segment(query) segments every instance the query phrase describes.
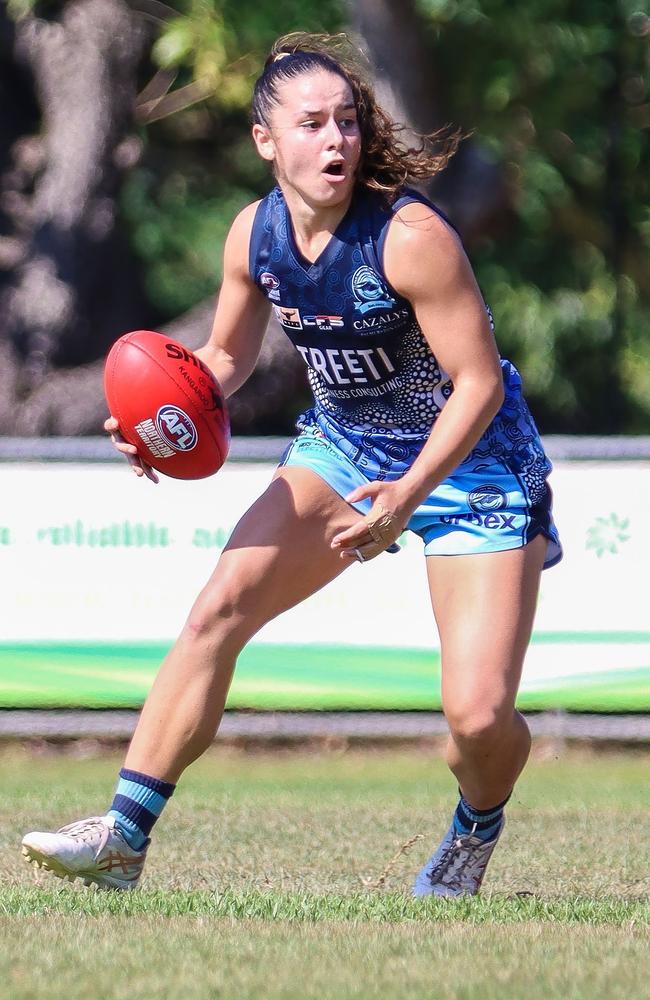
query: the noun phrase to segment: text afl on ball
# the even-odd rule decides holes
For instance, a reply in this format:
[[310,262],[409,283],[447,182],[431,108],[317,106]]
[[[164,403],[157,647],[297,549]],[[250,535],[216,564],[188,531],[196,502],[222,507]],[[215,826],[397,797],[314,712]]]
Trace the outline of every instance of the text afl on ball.
[[225,463],[230,441],[230,433],[226,402],[217,379],[204,362],[180,343],[157,332],[142,330],[124,334],[113,345],[107,357],[104,375],[104,385],[109,411],[117,420],[123,437],[136,447],[143,460],[163,474],[180,479],[200,479],[214,474]]

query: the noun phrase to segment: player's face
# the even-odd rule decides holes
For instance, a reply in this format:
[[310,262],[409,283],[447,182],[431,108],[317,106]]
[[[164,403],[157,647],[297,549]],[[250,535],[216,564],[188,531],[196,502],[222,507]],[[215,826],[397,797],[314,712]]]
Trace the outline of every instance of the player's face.
[[324,70],[318,70],[278,84],[279,104],[273,110],[269,129],[255,125],[253,133],[260,156],[273,162],[277,179],[284,190],[291,189],[312,207],[333,207],[343,204],[351,198],[361,151],[361,139],[352,92],[346,81],[339,76]]

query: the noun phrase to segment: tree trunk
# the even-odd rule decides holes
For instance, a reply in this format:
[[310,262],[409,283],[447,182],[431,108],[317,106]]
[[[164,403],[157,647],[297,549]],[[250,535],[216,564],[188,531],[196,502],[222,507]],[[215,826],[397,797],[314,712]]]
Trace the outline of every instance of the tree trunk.
[[[352,29],[358,36],[375,72],[375,84],[378,101],[395,120],[420,134],[430,133],[449,125],[451,117],[442,100],[443,92],[427,42],[426,28],[413,0],[347,0]],[[446,169],[426,186],[427,192],[450,216],[468,244],[479,238],[507,205],[507,191],[498,167],[477,139],[466,139]],[[467,128],[469,123],[452,123]]]
[[[104,358],[78,367],[55,370],[21,402],[10,407],[2,433],[18,436],[70,436],[99,434],[108,412],[103,390]],[[304,364],[280,326],[273,318],[269,324],[256,368],[246,384],[229,400],[228,407],[233,433],[281,434],[290,433],[296,414],[296,398],[308,399]],[[205,343],[212,325],[214,303],[208,300],[165,327],[162,331],[194,350]],[[5,363],[7,344],[0,344],[0,395],[7,400],[16,399],[16,367]]]
[[128,327],[128,317],[144,307],[135,278],[138,270],[115,224],[115,201],[124,172],[139,154],[139,141],[127,134],[132,122],[136,69],[143,49],[144,33],[139,21],[123,0],[71,0],[63,9],[59,20],[46,21],[29,15],[18,21],[15,31],[15,55],[30,68],[42,116],[40,136],[23,137],[13,145],[13,161],[0,180],[3,205],[12,225],[10,251],[15,257],[14,281],[4,294],[0,333],[2,358],[0,431],[16,430],[16,409],[25,410],[24,417],[30,427],[31,395],[44,389],[54,366],[78,364],[104,350],[119,329]]
[[[137,285],[138,267],[116,225],[116,198],[124,171],[136,161],[140,143],[131,134],[136,71],[146,37],[141,23],[123,0],[72,0],[63,5],[60,19],[48,21],[27,15],[15,27],[0,10],[0,46],[3,52],[14,50],[14,63],[0,72],[0,95],[22,73],[34,83],[33,118],[41,107],[41,134],[19,138],[11,104],[0,103],[0,135],[12,144],[12,162],[0,162],[0,211],[4,210],[11,236],[0,237],[0,272],[13,270],[15,276],[0,310],[0,433],[20,436],[98,434],[107,413],[103,390],[103,358],[117,332],[133,328],[133,317],[151,313]],[[292,424],[296,396],[307,398],[304,365],[275,320],[269,326],[255,373],[229,403],[233,431],[286,433]],[[215,305],[210,300],[165,327],[165,331],[194,349],[207,341]]]

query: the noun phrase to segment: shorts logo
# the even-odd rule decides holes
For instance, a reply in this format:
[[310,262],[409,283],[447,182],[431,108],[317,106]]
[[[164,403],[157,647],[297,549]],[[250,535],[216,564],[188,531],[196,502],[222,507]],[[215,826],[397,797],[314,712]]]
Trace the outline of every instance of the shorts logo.
[[344,325],[342,316],[317,315],[319,316],[304,316],[303,319],[305,327],[310,326],[315,326],[322,331],[329,332],[336,328],[340,328]]
[[274,305],[273,307],[276,317],[282,326],[289,329],[302,329],[303,325],[301,320],[300,311],[296,308],[287,308],[280,305]]
[[485,484],[471,491],[468,495],[468,500],[470,508],[476,512],[490,512],[502,510],[507,506],[507,494],[499,487],[493,484]]
[[[490,513],[486,514],[472,513],[464,513],[466,514],[449,515],[445,515],[440,518],[441,523],[455,525],[467,524],[490,529],[497,529],[499,530],[508,529],[513,532],[521,533],[521,524],[522,516],[515,513]],[[514,523],[519,516],[519,524]]]
[[389,309],[395,305],[395,301],[389,294],[385,284],[375,271],[367,265],[363,265],[354,272],[351,283],[352,289],[356,302],[358,311],[363,314],[371,310],[382,309]]
[[326,440],[319,438],[315,439],[308,439],[301,441],[299,438],[296,447],[296,451],[305,451],[309,452],[315,449],[322,449],[328,452],[332,452],[333,450]]
[[278,300],[279,294],[278,290],[280,285],[280,281],[275,275],[270,272],[263,272],[259,279],[260,283],[267,293],[269,298]]
[[191,450],[197,445],[198,437],[196,428],[189,416],[181,409],[168,403],[160,408],[156,416],[156,425],[159,432],[164,439],[174,451],[186,452]]

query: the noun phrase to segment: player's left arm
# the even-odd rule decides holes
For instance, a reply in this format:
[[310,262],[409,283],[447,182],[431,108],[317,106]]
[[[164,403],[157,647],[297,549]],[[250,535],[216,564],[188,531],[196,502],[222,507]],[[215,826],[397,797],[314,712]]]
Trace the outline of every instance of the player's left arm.
[[[386,276],[393,287],[411,302],[424,335],[440,366],[453,382],[454,390],[435,422],[428,440],[415,462],[400,480],[387,483],[373,482],[352,492],[346,499],[353,502],[369,496],[374,502],[373,508],[364,520],[372,525],[386,510],[392,514],[392,530],[383,536],[387,545],[397,537],[416,508],[460,463],[472,449],[502,405],[504,392],[500,362],[485,305],[459,238],[441,218],[421,203],[411,203],[403,208],[392,221],[386,241],[384,263]],[[353,558],[355,548],[367,543],[362,522],[335,538],[334,546]]]
[[416,506],[459,465],[478,441],[503,403],[504,388],[499,356],[484,302],[459,237],[442,219],[420,204],[412,203],[403,208],[391,225],[386,242],[385,263],[386,276],[396,290],[411,302],[424,335],[439,364],[451,379],[455,389],[434,424],[430,437],[415,463],[403,478],[402,487],[409,492]]

